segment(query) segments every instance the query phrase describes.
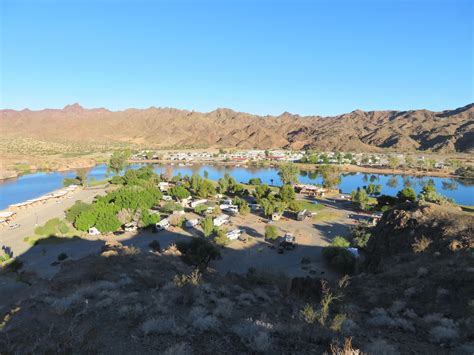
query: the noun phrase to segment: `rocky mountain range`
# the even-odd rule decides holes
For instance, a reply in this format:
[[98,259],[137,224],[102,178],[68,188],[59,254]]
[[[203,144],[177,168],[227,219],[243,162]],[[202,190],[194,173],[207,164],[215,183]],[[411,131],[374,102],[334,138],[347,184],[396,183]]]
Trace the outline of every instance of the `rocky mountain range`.
[[31,138],[50,141],[127,143],[147,147],[172,147],[279,148],[354,151],[376,151],[384,148],[401,151],[427,150],[441,152],[474,152],[474,103],[460,108],[438,112],[426,110],[396,111],[365,111],[357,110],[333,117],[303,116],[286,112],[278,116],[259,116],[222,108],[206,113],[168,108],[129,109],[122,111],[111,111],[103,108],[87,109],[76,103],[60,109],[48,109],[33,111],[27,109],[19,111],[6,109],[0,111],[0,130],[5,138]]

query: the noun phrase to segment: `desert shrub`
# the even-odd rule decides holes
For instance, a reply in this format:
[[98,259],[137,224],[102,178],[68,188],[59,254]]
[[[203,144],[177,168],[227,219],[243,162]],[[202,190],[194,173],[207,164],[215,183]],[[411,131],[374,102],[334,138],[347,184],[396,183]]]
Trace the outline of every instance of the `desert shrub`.
[[304,308],[300,311],[300,315],[303,320],[307,323],[312,324],[317,320],[317,313],[314,309],[310,304],[306,304]]
[[413,202],[416,201],[416,194],[414,190],[410,187],[408,186],[398,192],[397,195],[398,198],[400,202],[404,202],[409,201]]
[[60,261],[62,261],[68,258],[68,255],[65,253],[64,252],[60,253],[57,257],[57,260]]
[[120,175],[117,175],[113,176],[110,182],[115,185],[119,185],[124,184],[124,179]]
[[206,269],[208,264],[211,260],[220,259],[221,257],[219,250],[212,244],[207,240],[203,238],[192,238],[191,241],[181,242],[177,243],[176,245],[179,251],[184,254],[183,259],[187,262],[198,267],[202,270],[202,269]]
[[417,253],[424,252],[429,246],[432,242],[432,240],[423,236],[420,238],[415,239],[415,242],[412,244],[412,248],[415,253]]
[[161,209],[164,212],[168,213],[172,213],[176,211],[180,211],[184,210],[183,206],[178,203],[172,202],[166,202]]
[[189,284],[195,286],[199,285],[200,284],[202,280],[202,276],[201,272],[197,269],[195,269],[188,275],[184,274],[176,275],[173,279],[174,284],[179,287],[184,287],[184,286]]
[[266,225],[265,228],[265,239],[270,240],[276,240],[278,237],[278,230],[276,226],[272,225]]
[[340,314],[340,313],[335,315],[332,321],[330,328],[334,331],[340,332],[342,327],[342,324],[346,321],[347,317],[345,314]]
[[370,354],[397,355],[400,355],[399,351],[397,351],[396,347],[390,344],[385,340],[380,338],[376,338],[372,340],[362,349],[367,353]]
[[207,237],[211,236],[211,233],[212,235],[214,229],[214,225],[212,217],[208,216],[202,220],[200,224],[202,228],[204,236]]
[[216,236],[214,239],[214,241],[217,245],[221,246],[225,246],[229,244],[230,243],[230,239],[226,236],[227,230],[228,229],[219,229]]
[[231,331],[239,337],[241,342],[247,346],[251,350],[259,352],[265,352],[270,350],[272,345],[272,339],[267,329],[263,328],[254,322],[250,319],[239,324],[232,326]]
[[333,239],[333,240],[330,246],[325,247],[322,252],[323,256],[331,266],[340,271],[347,272],[351,272],[355,267],[356,263],[356,259],[354,255],[347,250],[350,244],[345,238],[338,236]]
[[169,217],[169,222],[170,220],[171,225],[181,228],[183,227],[186,220],[184,215],[174,214]]
[[350,242],[345,239],[345,238],[341,236],[337,236],[332,240],[331,245],[331,246],[336,247],[346,248],[350,246]]
[[362,249],[366,247],[369,240],[372,236],[370,232],[368,232],[368,229],[366,225],[359,225],[352,229],[353,240],[353,244],[358,248]]
[[74,222],[74,225],[78,230],[85,231],[94,226],[97,220],[97,212],[93,209],[87,209],[89,210],[82,211],[76,218]]
[[352,337],[345,338],[344,343],[341,347],[338,342],[332,342],[330,346],[330,350],[332,355],[362,355],[362,353],[357,349],[352,347],[352,339]]
[[151,212],[147,209],[146,209],[142,211],[141,218],[141,223],[140,223],[143,228],[150,227],[148,226],[153,226],[160,221],[160,217],[159,213],[149,213]]
[[197,214],[202,215],[207,211],[208,207],[206,204],[199,204],[201,205],[197,205],[194,209],[194,212]]
[[183,186],[181,185],[177,185],[170,189],[169,194],[174,197],[178,200],[182,200],[187,198],[191,196],[190,192]]
[[148,246],[151,247],[149,248],[155,251],[160,251],[161,249],[161,247],[159,241],[155,240],[154,240],[150,242]]

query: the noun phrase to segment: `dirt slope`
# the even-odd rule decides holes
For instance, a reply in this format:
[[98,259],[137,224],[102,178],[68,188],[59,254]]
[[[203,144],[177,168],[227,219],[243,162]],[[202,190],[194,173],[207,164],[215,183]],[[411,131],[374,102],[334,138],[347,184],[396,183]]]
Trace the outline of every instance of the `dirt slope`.
[[20,111],[8,110],[0,110],[0,130],[5,138],[26,137],[50,141],[93,142],[126,142],[152,147],[189,146],[255,148],[274,148],[283,147],[297,149],[313,147],[318,149],[372,151],[383,148],[399,150],[431,150],[445,152],[474,152],[474,103],[454,110],[435,112],[425,110],[403,111],[356,111],[333,117],[308,116],[304,117],[287,113],[277,116],[258,116],[226,109],[218,109],[209,113],[205,113],[167,108],[129,109],[115,112],[104,109],[85,109],[77,104],[66,106],[63,110],[47,109],[38,111],[24,110]]

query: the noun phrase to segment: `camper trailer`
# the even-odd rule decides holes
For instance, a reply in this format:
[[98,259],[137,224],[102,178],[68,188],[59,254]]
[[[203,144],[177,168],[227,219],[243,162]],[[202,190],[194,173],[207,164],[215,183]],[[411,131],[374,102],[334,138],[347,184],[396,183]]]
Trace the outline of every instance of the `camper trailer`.
[[229,240],[238,240],[242,233],[242,230],[238,229],[234,229],[234,230],[228,232],[226,235]]

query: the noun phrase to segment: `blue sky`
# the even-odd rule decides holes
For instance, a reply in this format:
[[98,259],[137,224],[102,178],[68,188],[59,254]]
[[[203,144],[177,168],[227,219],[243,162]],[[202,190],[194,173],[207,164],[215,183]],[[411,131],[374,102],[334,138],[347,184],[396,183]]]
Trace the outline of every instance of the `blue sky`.
[[60,108],[69,103],[79,102],[86,107],[105,107],[116,110],[132,107],[164,106],[207,111],[222,107],[259,114],[279,114],[284,111],[302,114],[334,115],[354,110],[401,109],[425,108],[435,110],[454,108],[473,102],[473,0],[399,0],[344,0],[309,1],[221,0],[208,1],[84,0],[1,0],[1,68],[0,107],[22,109]]

